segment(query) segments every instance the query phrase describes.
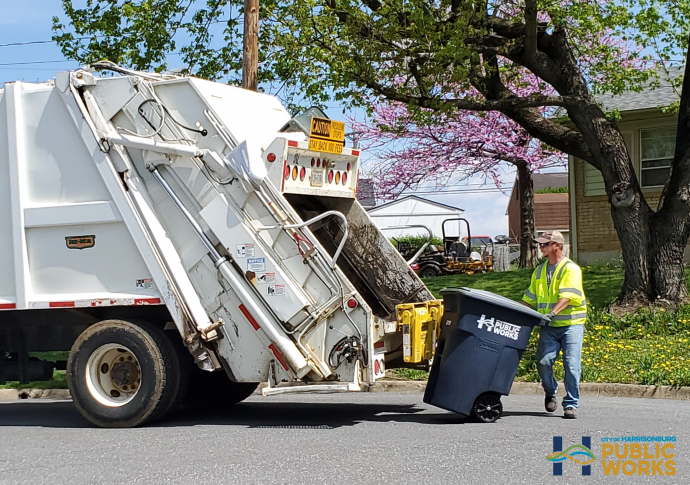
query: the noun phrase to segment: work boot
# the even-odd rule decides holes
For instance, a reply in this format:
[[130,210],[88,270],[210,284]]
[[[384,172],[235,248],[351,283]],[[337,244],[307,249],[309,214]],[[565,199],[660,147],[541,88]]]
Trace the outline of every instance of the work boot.
[[546,396],[545,399],[545,410],[548,412],[554,412],[557,408],[557,403],[556,396]]
[[577,417],[577,413],[576,408],[572,407],[573,406],[569,406],[565,408],[564,413],[564,419],[576,419]]

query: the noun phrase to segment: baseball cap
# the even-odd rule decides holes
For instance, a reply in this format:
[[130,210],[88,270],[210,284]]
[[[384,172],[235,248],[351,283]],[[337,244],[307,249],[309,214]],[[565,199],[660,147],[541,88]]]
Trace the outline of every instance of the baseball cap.
[[544,243],[553,242],[563,244],[565,244],[565,240],[564,237],[560,231],[549,231],[544,233],[539,237],[535,239],[535,242],[542,244]]

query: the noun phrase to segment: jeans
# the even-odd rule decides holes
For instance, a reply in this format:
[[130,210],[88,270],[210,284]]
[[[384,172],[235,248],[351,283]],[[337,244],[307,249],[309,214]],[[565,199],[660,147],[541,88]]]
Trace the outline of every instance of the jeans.
[[562,327],[541,327],[536,356],[537,360],[537,367],[546,396],[556,396],[558,388],[558,384],[554,377],[553,368],[554,362],[558,355],[559,351],[563,350],[563,362],[565,374],[564,385],[565,383],[566,396],[563,400],[563,407],[572,407],[577,408],[579,399],[579,383],[581,368],[581,354],[584,331],[584,325],[573,325]]

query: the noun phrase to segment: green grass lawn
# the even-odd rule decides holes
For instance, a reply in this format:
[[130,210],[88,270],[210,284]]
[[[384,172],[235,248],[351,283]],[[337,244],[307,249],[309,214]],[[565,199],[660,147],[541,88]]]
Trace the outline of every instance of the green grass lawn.
[[[610,382],[686,386],[690,386],[690,305],[683,307],[677,312],[644,309],[635,314],[622,317],[614,317],[606,312],[606,308],[617,296],[623,281],[623,270],[619,268],[597,265],[583,267],[583,282],[589,308],[582,358],[582,382]],[[524,289],[528,286],[532,270],[516,270],[510,272],[438,277],[424,280],[425,284],[437,297],[441,297],[440,290],[447,287],[467,287],[483,289],[517,300],[521,299]],[[530,343],[521,360],[517,375],[517,380],[534,381],[538,380],[535,357],[538,329],[533,332]],[[52,380],[20,385],[16,381],[0,387],[21,388],[66,388],[65,371],[56,371]],[[423,371],[407,369],[392,369],[391,375],[405,379],[424,380],[429,374]],[[43,353],[34,355],[45,360],[65,360],[65,353]],[[563,379],[562,363],[558,361],[555,370],[557,378]]]
[[[533,269],[519,269],[514,271],[504,272],[492,272],[484,274],[445,276],[424,279],[424,282],[432,293],[440,298],[440,290],[447,287],[467,287],[481,289],[502,295],[517,301],[521,299],[525,290],[529,285]],[[589,266],[583,268],[583,284],[586,297],[590,305],[597,308],[602,308],[609,305],[617,296],[623,283],[623,272],[621,268],[598,265],[593,267]]]
[[[614,317],[605,311],[617,295],[623,283],[623,272],[621,268],[597,265],[583,267],[583,284],[589,308],[583,347],[581,382],[603,382],[690,386],[690,305],[683,307],[677,312],[668,312],[662,309],[652,310],[643,309],[634,314],[623,317]],[[518,301],[529,283],[532,270],[516,270],[510,272],[438,277],[424,280],[429,289],[438,297],[444,287],[469,287],[487,290]],[[528,347],[524,353],[517,372],[517,380],[538,381],[535,357],[538,329],[534,330]],[[391,374],[397,377],[418,380],[426,379],[428,374],[422,371],[406,369],[392,369]],[[562,361],[558,360],[555,367],[556,378],[562,379],[564,375]]]

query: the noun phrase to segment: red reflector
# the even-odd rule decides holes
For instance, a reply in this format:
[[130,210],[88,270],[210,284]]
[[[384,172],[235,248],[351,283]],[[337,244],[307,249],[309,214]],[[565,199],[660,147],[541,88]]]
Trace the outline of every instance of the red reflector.
[[289,370],[289,366],[284,357],[279,351],[275,345],[275,344],[271,343],[268,347],[280,363],[283,368],[287,371]]
[[328,174],[328,182],[331,183],[333,182],[334,174],[332,170],[330,170]]
[[298,142],[296,141],[289,140],[288,142],[288,146],[292,147],[296,147],[298,146]]
[[359,156],[360,153],[359,150],[352,150],[352,152],[351,152],[353,156]]
[[351,298],[347,303],[347,306],[352,309],[356,308],[358,304],[356,299],[355,298]]
[[313,167],[315,164],[315,160],[313,157],[311,160],[311,166]]
[[376,360],[374,362],[374,368],[375,374],[379,374],[380,373],[380,369],[379,362],[380,361]]
[[342,177],[342,184],[345,185],[347,180],[347,173],[343,172]]
[[290,167],[286,165],[284,169],[284,176],[286,180],[289,178],[290,174]]
[[414,270],[415,270],[419,269],[419,265],[416,263],[412,263],[411,265],[410,263],[410,268]]
[[[150,305],[161,304],[161,300],[157,298],[150,298],[146,299],[135,299],[134,301],[134,305]],[[92,306],[94,306],[93,303],[92,301]]]
[[52,308],[60,308],[75,307],[75,302],[73,301],[69,301],[71,302],[49,302],[49,307]]
[[348,163],[347,166],[347,171],[350,171],[351,169],[351,163]]
[[255,330],[259,330],[260,326],[259,325],[251,314],[246,308],[244,304],[240,304],[239,307],[240,311],[242,312],[245,317],[250,323]]
[[321,166],[321,162],[320,159],[317,159],[317,167],[320,167]]
[[269,153],[267,156],[267,160],[270,162],[274,162],[276,159],[276,155],[273,153]]
[[380,348],[384,348],[385,346],[385,342],[382,340],[375,342],[373,346],[376,349]]
[[340,172],[336,172],[335,177],[335,182],[336,184],[340,183]]
[[300,180],[303,181],[305,177],[306,173],[306,171],[305,167],[302,167],[300,170]]

